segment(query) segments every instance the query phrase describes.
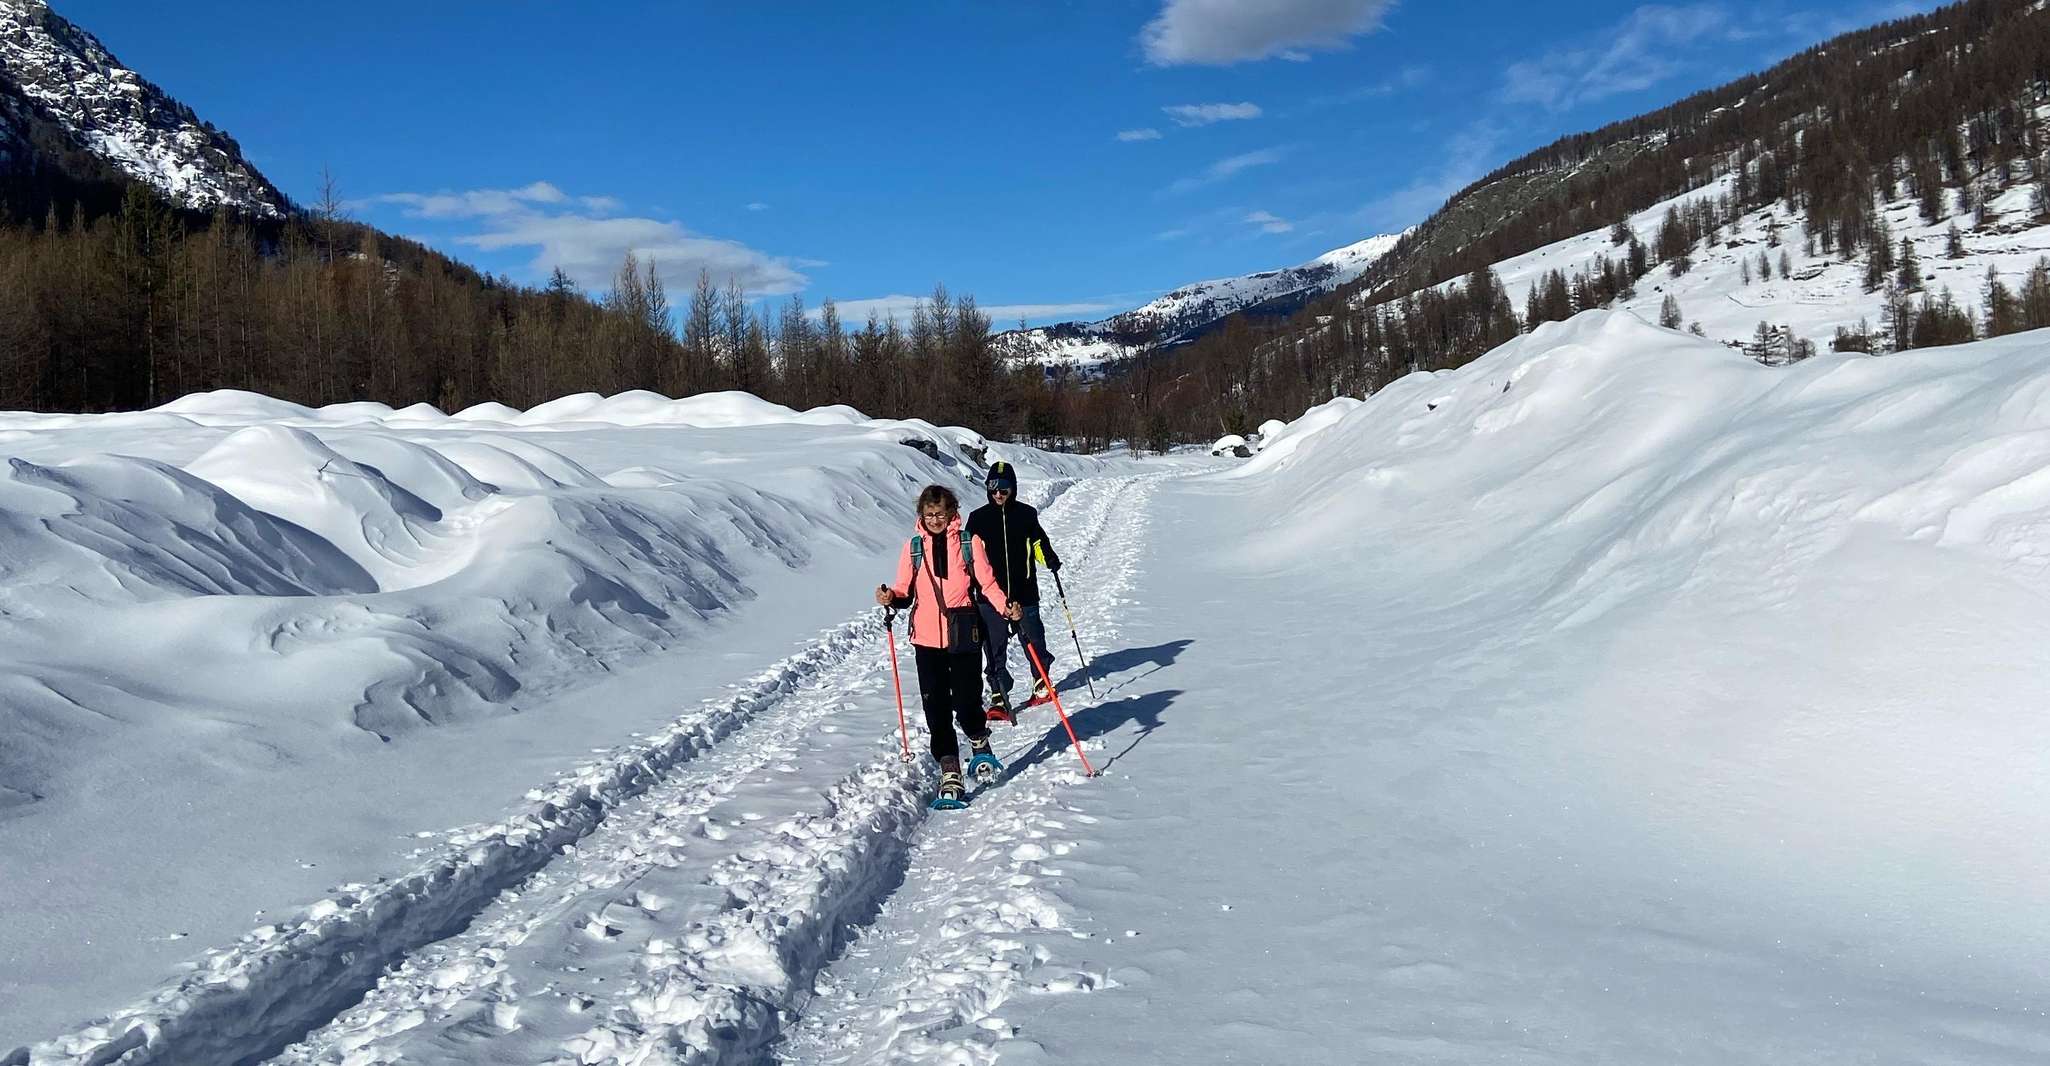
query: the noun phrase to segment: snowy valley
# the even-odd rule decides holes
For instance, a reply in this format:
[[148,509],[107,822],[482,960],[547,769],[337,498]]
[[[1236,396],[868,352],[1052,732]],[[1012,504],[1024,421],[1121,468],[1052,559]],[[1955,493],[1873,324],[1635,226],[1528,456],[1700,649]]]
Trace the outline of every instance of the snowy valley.
[[[1039,166],[1089,158],[980,115],[952,119],[913,64],[917,122],[861,123],[889,182],[1019,180],[970,202],[868,188],[846,141],[762,150],[693,112],[689,130],[635,120],[627,61],[606,69],[606,119],[562,89],[577,125],[632,131],[589,155],[731,140],[614,196],[537,178],[376,199],[468,253],[537,252],[520,283],[342,214],[302,212],[224,134],[37,0],[0,0],[0,1066],[1125,1066],[1134,1063],[2034,1066],[2050,1059],[2050,12],[2019,0],[1985,0],[1856,32],[1665,109],[1562,139],[1479,179],[1422,222],[1284,268],[1183,287],[1103,319],[998,333],[969,295],[940,288],[907,328],[805,306],[807,277],[849,265],[804,242],[854,226],[844,247],[927,267],[920,222],[953,241],[996,222],[1030,228]],[[929,678],[880,585],[946,516],[919,502],[939,485],[966,510],[1006,489],[1039,511],[1036,578],[1055,700],[1024,705],[1034,666],[1014,642],[1015,721],[990,730],[1001,764],[953,806],[920,701]],[[1447,72],[1422,66],[1266,111],[1253,103],[1126,104],[1159,125],[1093,133],[1155,213],[1287,227],[1226,182],[1317,166],[1268,128],[1347,134],[1339,108],[1401,106]],[[1309,10],[1166,2],[1108,48],[1121,78],[1161,47],[1196,49],[1220,101],[1262,59],[1283,78],[1365,58],[1382,22],[1453,10],[1367,3],[1350,31],[1219,62],[1176,18]],[[890,79],[809,70],[807,37],[839,57],[883,19],[780,34],[778,91],[833,77],[834,103]],[[757,273],[752,283],[606,245],[609,292],[547,260],[598,258],[595,232]],[[524,95],[446,55],[434,75],[520,100],[522,136],[563,136]],[[762,160],[804,173],[807,203],[717,185]],[[887,45],[971,56],[1005,80],[988,42],[888,31]],[[1306,205],[1312,194],[1357,204],[1366,168],[1298,195],[1302,220],[1367,214]],[[758,79],[705,46],[664,93],[702,77]],[[964,150],[904,130],[1000,130],[1006,152]],[[1384,180],[1387,194],[1441,196],[1459,169]],[[1646,8],[1624,25],[1723,19],[1719,10]],[[725,233],[775,233],[808,254],[769,254]],[[1002,5],[947,10],[994,39]]]

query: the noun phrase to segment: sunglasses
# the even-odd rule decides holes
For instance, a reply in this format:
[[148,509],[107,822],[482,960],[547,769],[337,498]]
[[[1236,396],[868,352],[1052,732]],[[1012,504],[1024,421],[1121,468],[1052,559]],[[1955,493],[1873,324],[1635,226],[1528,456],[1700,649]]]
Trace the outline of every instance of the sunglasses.
[[922,519],[931,520],[939,519],[942,520],[950,518],[950,513],[943,511],[926,511],[921,514]]

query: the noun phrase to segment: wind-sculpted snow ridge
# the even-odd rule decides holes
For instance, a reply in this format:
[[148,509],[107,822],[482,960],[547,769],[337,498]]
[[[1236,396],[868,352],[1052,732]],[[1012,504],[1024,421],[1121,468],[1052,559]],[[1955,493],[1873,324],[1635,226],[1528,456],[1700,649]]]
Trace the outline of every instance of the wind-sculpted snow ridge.
[[684,715],[657,736],[622,749],[529,794],[528,809],[460,840],[407,877],[374,885],[352,884],[286,923],[258,928],[234,947],[205,955],[193,973],[146,1000],[101,1022],[33,1049],[27,1061],[35,1065],[121,1063],[125,1066],[245,1061],[274,1052],[361,995],[394,960],[459,928],[491,899],[589,834],[617,807],[645,792],[675,767],[710,749],[761,711],[845,657],[872,644],[873,622],[865,617],[848,622],[749,681],[742,692]]
[[[842,403],[800,411],[741,391],[723,391],[672,398],[647,390],[632,390],[608,396],[593,392],[559,397],[524,411],[496,402],[478,404],[450,415],[427,403],[418,403],[396,410],[383,403],[368,401],[343,402],[316,408],[240,390],[224,389],[185,396],[153,409],[150,413],[175,416],[198,424],[215,425],[281,424],[338,426],[400,422],[425,427],[454,423],[474,430],[493,426],[529,428],[602,425],[612,427],[669,426],[714,429],[775,425],[860,426],[879,422]],[[65,425],[105,416],[40,415],[42,425]]]

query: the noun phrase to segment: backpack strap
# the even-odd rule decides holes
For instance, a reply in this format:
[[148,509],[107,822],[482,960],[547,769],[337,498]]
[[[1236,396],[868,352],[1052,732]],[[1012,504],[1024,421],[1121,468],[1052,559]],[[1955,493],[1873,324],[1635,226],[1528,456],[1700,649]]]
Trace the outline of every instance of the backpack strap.
[[910,620],[908,626],[915,626],[916,616],[916,603],[918,590],[917,577],[924,562],[924,535],[916,535],[910,539],[908,546],[912,564],[906,610],[907,616]]

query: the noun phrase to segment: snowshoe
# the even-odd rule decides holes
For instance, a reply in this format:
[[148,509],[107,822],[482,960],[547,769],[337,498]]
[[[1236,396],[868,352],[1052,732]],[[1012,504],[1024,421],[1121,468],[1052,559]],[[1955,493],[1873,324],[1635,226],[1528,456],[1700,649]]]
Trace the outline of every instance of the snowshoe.
[[1013,714],[1007,709],[1001,706],[991,706],[985,710],[986,721],[991,724],[1012,724],[1014,720]]
[[965,786],[962,776],[959,772],[949,771],[943,773],[937,795],[930,805],[933,810],[956,810],[965,808]]
[[1010,707],[1007,693],[993,691],[990,695],[988,705],[985,711],[986,720],[992,723],[1010,724],[1015,720]]
[[1051,692],[1042,684],[1036,684],[1031,698],[1020,706],[1020,710],[1043,705],[1052,702],[1053,697]]
[[978,787],[987,785],[995,781],[1003,772],[1003,765],[992,753],[988,736],[978,741],[971,741],[970,746],[971,757],[967,765],[968,773],[976,779]]

